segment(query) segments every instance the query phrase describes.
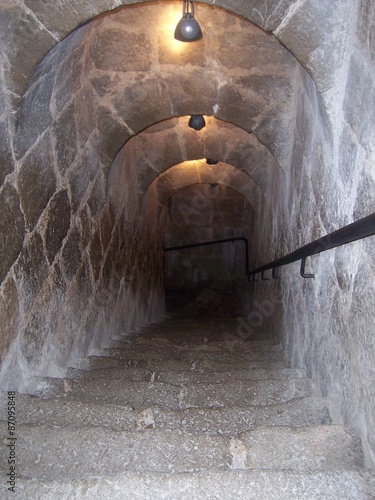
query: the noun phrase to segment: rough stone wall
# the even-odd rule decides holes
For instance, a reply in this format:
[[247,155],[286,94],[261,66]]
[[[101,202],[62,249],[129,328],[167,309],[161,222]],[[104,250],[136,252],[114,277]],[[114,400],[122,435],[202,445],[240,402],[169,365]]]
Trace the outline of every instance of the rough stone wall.
[[[339,45],[341,61],[333,66],[326,81],[330,83],[320,97],[309,80],[305,80],[305,90],[296,100],[296,116],[295,137],[291,162],[291,180],[287,206],[284,212],[289,218],[277,222],[283,231],[275,257],[279,256],[362,217],[374,212],[375,185],[373,124],[374,106],[374,43],[373,32],[374,8],[366,1],[353,3],[339,2],[340,17],[344,19],[325,42],[333,45],[346,28],[346,37]],[[299,262],[282,268],[282,280],[275,282],[260,282],[255,285],[255,310],[262,311],[263,320],[271,329],[279,331],[287,353],[295,366],[307,367],[309,374],[317,380],[323,395],[330,397],[334,419],[344,423],[361,435],[368,465],[373,467],[375,463],[374,379],[375,349],[373,303],[374,291],[374,246],[372,237],[307,259],[307,272],[315,272],[315,279],[303,280],[299,275]],[[300,23],[300,12],[288,19],[289,27]],[[322,27],[325,23],[323,7],[321,11]],[[291,29],[289,39],[296,36]]]
[[[119,206],[114,196],[109,196],[111,185],[107,179],[109,167],[107,158],[98,152],[94,101],[91,87],[85,83],[85,65],[90,66],[90,58],[84,43],[79,45],[88,31],[84,29],[65,40],[57,51],[53,51],[40,65],[17,113],[13,143],[13,165],[4,165],[6,177],[0,193],[0,223],[2,231],[1,290],[1,357],[4,361],[0,380],[5,387],[19,388],[31,374],[59,374],[59,369],[68,366],[104,343],[119,331],[130,330],[160,317],[163,311],[161,240],[142,227],[140,211],[135,210],[132,198],[126,206]],[[129,172],[128,178],[122,179],[125,189],[131,189],[133,172]],[[157,227],[154,220],[149,219],[152,227]],[[119,182],[113,175],[111,182]]]
[[[160,283],[161,270],[159,233],[151,238],[139,220],[140,212],[135,199],[128,193],[138,192],[133,176],[142,175],[138,165],[130,162],[126,177],[120,179],[126,185],[125,196],[130,200],[125,207],[113,202],[107,177],[114,154],[133,135],[152,123],[183,112],[212,111],[216,102],[224,117],[236,116],[243,97],[260,102],[261,92],[246,94],[245,88],[233,109],[228,96],[234,92],[233,84],[226,85],[222,96],[216,96],[222,74],[213,67],[216,45],[211,41],[207,50],[211,61],[207,71],[203,67],[202,54],[192,55],[191,51],[184,57],[173,55],[162,40],[155,44],[159,36],[154,24],[149,40],[134,33],[134,23],[144,19],[134,10],[118,12],[113,23],[105,18],[85,26],[58,44],[37,67],[13,121],[10,110],[18,99],[9,99],[3,115],[11,117],[9,124],[15,135],[4,145],[11,149],[14,171],[5,170],[6,178],[0,195],[3,236],[1,267],[4,334],[2,380],[16,386],[30,374],[55,374],[58,368],[73,363],[82,355],[86,355],[121,327],[132,328],[161,315],[163,304]],[[268,116],[274,119],[284,110],[271,111],[271,102],[263,115],[260,105],[249,119],[242,113],[237,120],[245,126],[257,120],[261,131]],[[280,57],[294,69],[295,64],[288,53],[271,40],[263,63],[264,71],[268,75],[267,58]],[[8,50],[5,63],[27,52],[27,41],[22,37],[23,45],[16,47],[16,53]],[[232,64],[230,52],[225,52],[220,63],[234,76],[240,78]],[[276,100],[290,85],[287,80],[283,86],[274,85],[267,99]],[[232,32],[238,37],[245,26],[243,21],[233,18],[230,22]],[[259,44],[267,37],[250,26],[248,38]],[[200,96],[197,104],[186,98],[191,80],[198,87],[193,93]],[[119,39],[125,39],[128,50],[125,60],[112,57],[124,53],[117,48]],[[152,56],[164,66],[164,74],[154,63],[148,48],[160,46],[160,53]],[[7,29],[20,12],[18,8],[8,7]],[[201,87],[206,73],[213,77],[208,88]],[[4,81],[11,89],[15,79],[7,74]],[[191,72],[184,76],[180,71],[191,63]],[[141,55],[130,50],[139,44],[143,47]],[[180,77],[185,81],[179,93],[176,83]],[[147,14],[151,20],[156,12],[154,6]],[[214,10],[219,26],[222,13]],[[280,66],[282,76],[278,83],[285,79],[285,69]],[[149,218],[150,227],[155,228],[155,218]],[[29,18],[30,24],[36,29],[35,19]],[[144,267],[150,255],[151,268]],[[17,92],[24,87],[20,80]],[[246,57],[253,57],[250,50]]]
[[[113,322],[121,325],[121,308],[116,309],[131,288],[122,282],[123,253],[135,256],[141,238],[109,202],[107,175],[114,156],[128,138],[151,124],[171,117],[196,113],[212,114],[214,105],[217,117],[255,133],[289,175],[282,189],[273,178],[274,194],[268,207],[259,215],[260,261],[278,255],[374,210],[374,151],[372,118],[374,114],[374,42],[372,25],[375,14],[371,2],[342,0],[317,2],[313,0],[277,1],[220,0],[214,3],[244,16],[242,21],[202,4],[202,20],[207,30],[208,51],[199,57],[190,55],[176,57],[153,32],[153,44],[144,35],[144,25],[156,25],[150,1],[149,22],[142,16],[141,36],[133,30],[135,18],[120,12],[114,27],[108,16],[73,34],[48,55],[35,72],[17,116],[16,135],[13,141],[15,112],[32,73],[49,49],[76,27],[100,13],[129,2],[103,0],[99,2],[55,2],[2,0],[0,22],[1,73],[0,100],[0,176],[1,290],[0,301],[1,351],[8,354],[2,372],[15,381],[32,367],[42,372],[67,361],[73,352],[82,353],[98,343],[100,334]],[[371,387],[374,377],[372,243],[368,240],[309,260],[318,278],[307,283],[296,276],[297,264],[287,269],[282,282],[257,284],[258,304],[273,297],[275,311],[281,299],[269,289],[283,289],[284,307],[278,307],[279,314],[263,313],[276,330],[281,328],[283,341],[294,364],[309,366],[310,373],[318,379],[323,392],[336,398],[338,415],[361,434],[368,447],[369,460],[374,458],[373,392]],[[136,40],[142,51],[144,65],[125,75],[122,58],[115,60],[116,67],[105,66],[109,60],[106,41],[118,55],[119,33],[129,41]],[[245,17],[268,29],[302,62],[315,81],[321,97],[303,71],[298,70],[289,54],[269,36],[249,30]],[[60,325],[71,334],[57,334],[51,345],[48,341],[51,330],[60,331]],[[157,232],[150,240],[154,242],[149,252],[158,256]],[[152,58],[147,48],[160,47],[160,52]],[[131,318],[140,318],[135,300]],[[232,56],[238,46],[242,48],[237,61]],[[100,24],[105,28],[98,38],[96,28]],[[138,59],[130,54],[130,62],[136,65]],[[227,49],[222,53],[216,39]],[[97,337],[89,338],[89,332],[97,332]],[[88,335],[76,335],[79,328]],[[217,26],[224,26],[219,36]],[[158,275],[156,258],[154,276]],[[65,317],[61,312],[65,300]]]

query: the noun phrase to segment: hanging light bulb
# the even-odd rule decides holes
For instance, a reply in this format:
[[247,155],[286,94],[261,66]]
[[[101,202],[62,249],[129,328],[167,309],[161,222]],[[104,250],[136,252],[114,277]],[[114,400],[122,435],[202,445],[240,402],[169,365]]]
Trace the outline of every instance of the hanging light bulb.
[[174,39],[184,42],[189,42],[198,40],[202,38],[202,32],[200,27],[198,23],[194,17],[194,9],[193,2],[189,1],[183,1],[183,16],[177,25],[175,30]]

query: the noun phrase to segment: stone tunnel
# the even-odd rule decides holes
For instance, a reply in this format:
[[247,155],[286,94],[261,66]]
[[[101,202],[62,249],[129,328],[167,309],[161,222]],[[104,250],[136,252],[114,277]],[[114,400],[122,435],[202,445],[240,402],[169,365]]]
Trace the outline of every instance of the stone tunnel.
[[[293,366],[304,367],[317,382],[323,395],[330,396],[337,419],[356,431],[363,440],[368,464],[375,464],[375,427],[374,246],[371,237],[309,258],[307,264],[316,279],[301,279],[297,263],[283,267],[281,279],[249,283],[244,272],[244,249],[239,243],[164,254],[164,248],[205,241],[246,237],[249,241],[249,264],[253,269],[373,212],[375,189],[375,149],[373,117],[375,113],[375,6],[370,0],[281,0],[200,0],[194,5],[204,38],[192,44],[174,41],[173,30],[181,14],[181,1],[95,0],[64,2],[34,0],[0,1],[0,6],[1,85],[0,90],[0,267],[1,385],[4,390],[24,390],[34,376],[64,376],[66,369],[123,332],[131,332],[163,318],[168,307],[166,291],[181,296],[207,291],[215,281],[240,290],[240,303],[221,306],[237,317],[239,331],[249,333],[261,325],[279,337]],[[206,126],[199,131],[188,127],[191,115],[203,115]]]

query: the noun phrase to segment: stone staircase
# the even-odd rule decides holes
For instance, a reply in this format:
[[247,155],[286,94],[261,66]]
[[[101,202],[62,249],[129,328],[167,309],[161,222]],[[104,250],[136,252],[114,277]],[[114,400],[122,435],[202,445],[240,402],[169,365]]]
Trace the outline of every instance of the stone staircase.
[[[202,323],[192,320],[170,320],[154,325],[131,337],[124,337],[71,370],[67,379],[39,379],[34,394],[16,394],[16,452],[17,468],[16,495],[7,491],[4,472],[1,485],[6,497],[29,500],[54,499],[138,499],[147,500],[170,499],[223,499],[290,500],[337,499],[369,500],[375,498],[373,478],[364,467],[360,441],[341,426],[332,424],[327,402],[319,397],[312,381],[301,370],[288,368],[281,347],[270,338],[244,340],[236,336],[236,321]],[[6,454],[0,454],[1,471],[9,470]],[[6,420],[5,408],[1,408],[0,419]],[[5,430],[6,422],[0,422]]]

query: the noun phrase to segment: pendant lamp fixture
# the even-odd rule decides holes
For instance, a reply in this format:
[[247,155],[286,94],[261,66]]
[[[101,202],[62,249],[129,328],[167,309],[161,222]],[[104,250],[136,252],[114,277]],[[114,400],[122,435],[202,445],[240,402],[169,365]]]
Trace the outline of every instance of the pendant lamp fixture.
[[183,1],[183,16],[176,26],[174,37],[177,40],[184,42],[190,42],[198,40],[202,38],[202,32],[200,27],[198,23],[194,17],[194,6],[192,1]]
[[205,127],[206,124],[205,121],[204,117],[201,115],[191,115],[188,124],[189,127],[194,129],[194,130],[198,131]]

